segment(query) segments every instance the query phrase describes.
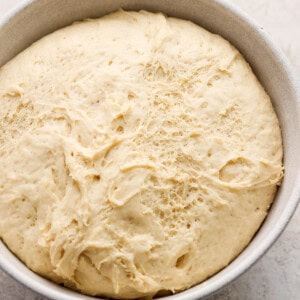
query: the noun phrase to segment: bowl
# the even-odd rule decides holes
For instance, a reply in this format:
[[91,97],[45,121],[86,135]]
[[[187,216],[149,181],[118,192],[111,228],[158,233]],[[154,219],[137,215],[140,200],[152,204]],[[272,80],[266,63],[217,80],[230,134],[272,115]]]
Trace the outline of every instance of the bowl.
[[[240,50],[271,97],[276,112],[280,122],[283,137],[285,177],[267,217],[263,224],[251,242],[241,254],[225,268],[207,280],[183,292],[170,296],[165,296],[160,299],[176,300],[199,299],[215,292],[243,273],[263,255],[279,236],[289,222],[299,202],[300,193],[300,94],[290,68],[283,54],[274,46],[266,32],[245,14],[226,1],[216,0],[89,0],[83,1],[79,0],[25,0],[10,13],[0,19],[0,67],[21,51],[43,36],[69,24],[82,19],[99,17],[122,8],[129,10],[138,10],[142,9],[156,12],[160,11],[170,16],[191,20],[212,32],[219,34],[228,40]],[[11,253],[4,244],[0,242],[0,267],[17,280],[33,290],[49,298],[62,300],[91,299],[95,297],[86,296],[58,285],[43,278],[31,271]]]

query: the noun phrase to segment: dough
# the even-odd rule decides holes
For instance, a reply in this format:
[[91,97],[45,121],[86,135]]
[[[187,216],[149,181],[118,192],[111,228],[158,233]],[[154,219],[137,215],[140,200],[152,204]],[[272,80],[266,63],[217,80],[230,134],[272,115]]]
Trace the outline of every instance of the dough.
[[120,11],[100,19],[84,21],[54,32],[34,44],[2,68],[0,72],[0,235],[9,248],[31,269],[45,277],[87,294],[119,298],[131,298],[154,295],[158,292],[176,292],[190,287],[208,278],[231,262],[248,244],[266,216],[282,177],[282,145],[280,128],[269,98],[241,54],[227,41],[190,22],[147,12],[130,12]]

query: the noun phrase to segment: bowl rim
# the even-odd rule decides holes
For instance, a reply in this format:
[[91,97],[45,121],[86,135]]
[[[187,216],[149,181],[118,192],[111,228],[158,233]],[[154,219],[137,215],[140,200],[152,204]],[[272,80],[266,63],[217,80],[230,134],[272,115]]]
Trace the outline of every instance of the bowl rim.
[[[259,260],[274,243],[279,237],[286,227],[294,214],[300,201],[300,170],[297,171],[296,184],[289,199],[289,203],[281,214],[271,232],[248,257],[249,258],[237,267],[233,269],[220,280],[214,283],[201,286],[201,293],[199,290],[201,283],[182,292],[169,296],[161,298],[163,299],[174,299],[187,300],[204,298],[213,294],[237,278],[245,272]],[[265,44],[270,51],[276,58],[293,90],[296,99],[297,113],[296,111],[297,118],[300,124],[300,81],[297,77],[287,58],[283,52],[272,40],[269,34],[251,17],[236,5],[228,0],[212,0],[212,2],[230,12],[242,21],[246,25],[254,30],[258,36]],[[67,300],[84,299],[102,299],[90,296],[86,296],[77,292],[78,297],[66,294],[61,290],[53,288],[28,277],[21,271],[13,267],[10,262],[0,255],[0,268],[6,272],[10,276],[32,290],[42,295],[52,299]],[[0,18],[0,29],[17,15],[29,6],[39,0],[22,0]],[[4,243],[0,239],[0,248],[3,247],[7,248]]]

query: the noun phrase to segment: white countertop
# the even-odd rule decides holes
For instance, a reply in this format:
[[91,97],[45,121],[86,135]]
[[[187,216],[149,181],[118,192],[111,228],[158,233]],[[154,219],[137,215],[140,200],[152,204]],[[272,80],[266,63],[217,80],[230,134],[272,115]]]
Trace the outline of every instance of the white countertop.
[[[235,281],[214,295],[206,300],[300,300],[300,208],[299,206],[292,220],[280,238],[259,262],[247,272]],[[290,60],[295,69],[299,79],[300,77],[300,0],[230,0],[243,9],[259,23],[272,35],[273,39],[284,51]],[[31,291],[9,277],[0,270],[0,300],[45,300],[47,299]],[[23,0],[0,0],[0,15],[6,12],[17,4]]]

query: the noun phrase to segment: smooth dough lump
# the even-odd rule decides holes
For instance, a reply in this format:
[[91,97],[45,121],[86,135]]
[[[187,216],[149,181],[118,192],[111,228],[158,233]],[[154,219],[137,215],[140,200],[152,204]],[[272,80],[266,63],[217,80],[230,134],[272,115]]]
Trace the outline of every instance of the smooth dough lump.
[[119,298],[151,297],[158,293],[174,292],[186,289],[204,280],[224,267],[245,248],[265,218],[282,177],[282,145],[280,128],[269,97],[240,53],[226,40],[190,22],[147,12],[119,12],[97,19],[80,22],[50,34],[34,44],[0,69],[0,236],[6,244],[29,268],[47,278],[87,294]]

